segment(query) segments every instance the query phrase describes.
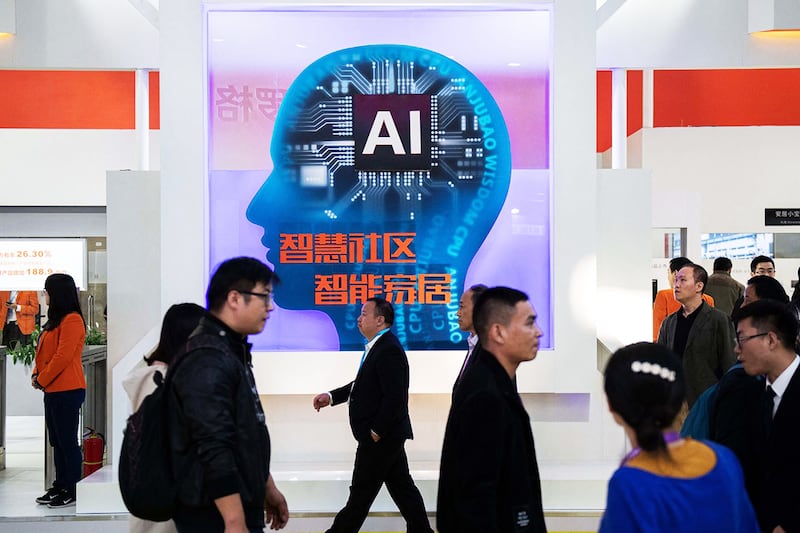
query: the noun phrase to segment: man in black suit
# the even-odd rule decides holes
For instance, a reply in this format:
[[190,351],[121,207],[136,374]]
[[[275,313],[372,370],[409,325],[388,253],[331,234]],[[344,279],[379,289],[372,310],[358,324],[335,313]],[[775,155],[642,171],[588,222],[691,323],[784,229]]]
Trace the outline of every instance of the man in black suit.
[[504,287],[493,287],[482,293],[476,302],[473,317],[483,352],[456,389],[446,427],[441,459],[437,509],[437,528],[440,533],[546,533],[542,504],[540,481],[529,417],[513,382],[519,363],[536,358],[542,332],[536,323],[536,313],[524,292]]
[[408,462],[404,447],[405,440],[413,437],[408,408],[409,369],[406,354],[398,339],[390,330],[394,320],[393,306],[383,298],[370,298],[363,306],[357,322],[360,331],[368,341],[355,380],[342,387],[317,395],[312,402],[317,411],[324,407],[349,402],[349,416],[352,433],[358,443],[349,497],[345,506],[337,515],[328,533],[358,533],[382,484],[386,483],[388,491],[407,523],[408,533],[433,533],[428,520],[422,497],[409,473]]
[[459,328],[469,334],[467,341],[468,345],[468,350],[458,375],[453,386],[453,394],[455,394],[456,388],[466,373],[474,364],[480,355],[479,339],[474,327],[473,316],[474,305],[479,295],[489,287],[480,283],[472,286],[463,293],[459,303],[457,314]]
[[797,508],[800,497],[800,454],[796,451],[800,438],[800,374],[797,370],[800,360],[794,349],[799,327],[795,315],[787,305],[770,300],[758,300],[739,309],[735,314],[737,344],[736,351],[746,373],[751,376],[764,375],[766,379],[761,383],[760,393],[754,400],[762,408],[747,410],[741,414],[748,417],[747,424],[743,431],[754,437],[755,445],[749,448],[757,455],[754,459],[745,457],[743,462],[755,461],[759,466],[754,470],[759,473],[749,493],[763,531],[774,532],[800,531],[800,513]]

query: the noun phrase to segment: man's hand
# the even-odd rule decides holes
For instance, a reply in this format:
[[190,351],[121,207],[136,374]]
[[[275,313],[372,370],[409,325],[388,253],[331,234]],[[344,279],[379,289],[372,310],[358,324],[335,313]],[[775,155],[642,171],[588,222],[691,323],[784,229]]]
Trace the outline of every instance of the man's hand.
[[330,405],[331,401],[330,395],[327,393],[321,393],[314,397],[313,402],[313,406],[316,410],[318,412],[321,408],[326,407]]
[[278,490],[271,475],[267,481],[265,499],[266,523],[272,530],[279,530],[285,527],[289,519],[289,515],[288,506],[285,498],[282,493]]
[[370,430],[370,434],[373,441],[377,443],[379,441],[381,437],[376,433],[372,430]]
[[44,387],[41,386],[38,381],[38,374],[33,374],[31,377],[31,386],[35,389],[40,390],[44,390]]

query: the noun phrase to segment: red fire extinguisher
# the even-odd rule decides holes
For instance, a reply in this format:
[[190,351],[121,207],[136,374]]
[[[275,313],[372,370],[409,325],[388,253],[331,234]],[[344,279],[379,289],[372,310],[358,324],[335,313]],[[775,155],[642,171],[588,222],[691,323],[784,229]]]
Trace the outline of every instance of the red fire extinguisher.
[[83,436],[83,478],[89,475],[102,467],[105,443],[103,434],[97,432],[92,428],[86,426]]

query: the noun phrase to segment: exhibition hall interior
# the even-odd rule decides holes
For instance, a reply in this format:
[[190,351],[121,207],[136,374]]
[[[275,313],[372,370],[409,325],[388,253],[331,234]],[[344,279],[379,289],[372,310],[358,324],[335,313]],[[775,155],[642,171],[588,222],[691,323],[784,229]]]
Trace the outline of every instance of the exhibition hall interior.
[[[795,196],[800,120],[800,7],[790,0],[616,0],[444,1],[431,6],[412,1],[319,2],[164,0],[0,0],[0,293],[21,316],[6,317],[23,334],[0,348],[0,532],[128,532],[129,515],[119,492],[117,470],[123,431],[133,408],[121,383],[157,345],[164,311],[180,301],[205,305],[205,290],[216,267],[226,259],[247,255],[270,265],[282,281],[274,286],[272,313],[262,333],[251,335],[253,374],[270,432],[272,478],[287,500],[290,516],[285,532],[323,532],[348,498],[355,448],[346,406],[315,410],[313,397],[354,380],[365,348],[356,320],[367,297],[382,296],[395,306],[394,332],[406,351],[409,371],[408,408],[415,438],[405,443],[410,470],[435,529],[442,442],[469,335],[458,326],[459,298],[473,284],[514,287],[527,293],[542,333],[535,359],[519,365],[514,381],[532,430],[548,532],[597,532],[606,509],[609,480],[632,446],[610,413],[603,387],[603,370],[612,353],[631,343],[653,340],[653,303],[659,290],[670,289],[669,260],[684,255],[711,273],[715,258],[728,257],[733,279],[746,285],[755,255],[773,258],[775,279],[791,295],[800,267],[800,203]],[[88,333],[82,355],[87,390],[78,430],[85,461],[74,504],[54,509],[34,501],[53,481],[55,465],[46,430],[42,392],[31,386],[34,346],[49,312],[43,283],[54,272],[74,277]],[[407,524],[384,487],[360,531],[404,532]],[[37,307],[31,333],[22,326],[21,294],[35,295]],[[384,110],[387,94],[403,95]]]

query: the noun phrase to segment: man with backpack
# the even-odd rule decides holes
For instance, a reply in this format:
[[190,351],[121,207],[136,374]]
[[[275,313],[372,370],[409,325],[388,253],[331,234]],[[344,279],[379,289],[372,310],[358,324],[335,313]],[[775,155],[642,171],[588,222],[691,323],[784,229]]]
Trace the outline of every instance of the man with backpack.
[[212,275],[206,295],[208,312],[190,338],[181,364],[175,364],[175,372],[169,376],[169,423],[172,470],[177,480],[177,500],[173,518],[179,532],[244,532],[263,531],[266,522],[273,529],[282,529],[288,521],[288,508],[285,498],[277,488],[270,473],[270,439],[251,367],[251,355],[247,335],[261,333],[273,307],[271,296],[273,283],[278,279],[267,266],[254,258],[240,257],[224,261]]

